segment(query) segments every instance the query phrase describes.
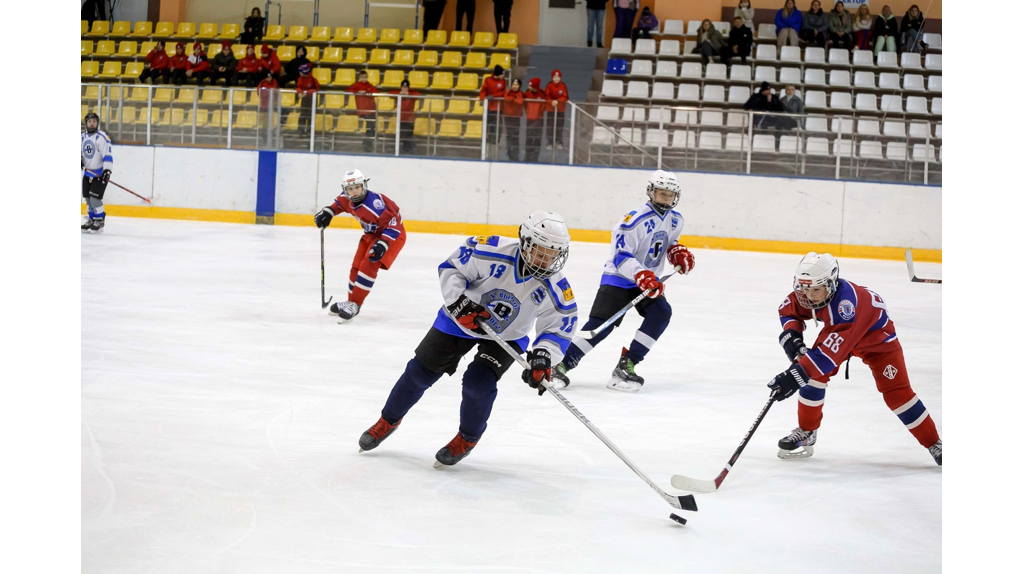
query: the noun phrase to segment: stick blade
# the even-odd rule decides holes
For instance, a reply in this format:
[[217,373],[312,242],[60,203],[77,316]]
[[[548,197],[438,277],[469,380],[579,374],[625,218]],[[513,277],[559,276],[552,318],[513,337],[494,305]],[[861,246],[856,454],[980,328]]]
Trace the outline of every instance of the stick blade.
[[916,279],[913,263],[911,248],[907,248],[905,255],[905,259],[907,264],[908,272],[909,277],[911,281],[915,281]]
[[679,496],[678,500],[680,507],[680,509],[690,511],[696,512],[698,510],[694,496],[692,495],[687,495]]
[[680,475],[675,475],[671,477],[671,485],[675,488],[689,492],[706,493],[712,493],[718,491],[718,486],[714,480],[704,480],[696,479]]

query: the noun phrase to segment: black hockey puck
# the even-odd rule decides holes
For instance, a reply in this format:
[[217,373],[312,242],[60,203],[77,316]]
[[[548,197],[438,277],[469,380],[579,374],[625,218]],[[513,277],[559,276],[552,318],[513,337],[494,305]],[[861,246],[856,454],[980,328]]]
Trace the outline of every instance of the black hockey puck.
[[687,523],[686,519],[674,513],[670,513],[670,519],[682,525],[684,525]]

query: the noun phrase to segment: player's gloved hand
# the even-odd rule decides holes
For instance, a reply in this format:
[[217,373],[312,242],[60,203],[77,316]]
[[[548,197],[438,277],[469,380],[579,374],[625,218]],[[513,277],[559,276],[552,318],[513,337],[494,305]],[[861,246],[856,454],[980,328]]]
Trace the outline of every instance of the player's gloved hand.
[[334,216],[333,211],[329,207],[325,207],[319,212],[314,216],[315,223],[318,228],[323,229],[329,226],[331,221]]
[[368,260],[371,262],[377,262],[381,260],[388,248],[387,242],[383,240],[378,240],[368,251]]
[[111,171],[112,170],[104,169],[101,174],[100,178],[103,183],[108,183],[111,175]]
[[769,388],[776,392],[776,401],[781,401],[791,396],[801,388],[807,384],[810,379],[801,365],[795,364],[790,368],[775,376],[772,381],[768,384]]
[[482,335],[487,334],[476,323],[478,317],[482,319],[490,318],[490,314],[484,307],[473,301],[464,295],[460,295],[458,299],[452,304],[447,307],[448,312],[460,325],[466,329]]
[[801,333],[792,329],[787,329],[779,336],[779,342],[791,362],[795,362],[809,351],[806,346]]
[[538,396],[543,395],[546,389],[542,382],[551,380],[551,357],[549,352],[544,349],[535,349],[527,352],[527,361],[531,364],[531,369],[524,369],[522,375],[522,379],[532,388],[538,389]]
[[688,274],[693,268],[695,263],[693,254],[685,247],[679,244],[674,244],[669,249],[667,253],[668,260],[671,265],[681,267],[681,273]]
[[664,290],[664,286],[653,272],[649,270],[643,270],[635,275],[635,282],[641,290],[645,291],[650,290],[647,296],[653,299],[663,294]]

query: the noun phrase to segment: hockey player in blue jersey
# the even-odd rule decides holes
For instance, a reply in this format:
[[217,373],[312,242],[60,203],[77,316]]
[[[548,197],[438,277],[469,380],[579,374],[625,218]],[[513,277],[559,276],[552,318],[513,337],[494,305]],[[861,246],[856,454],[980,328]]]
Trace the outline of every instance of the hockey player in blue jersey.
[[99,123],[99,116],[94,113],[89,113],[84,117],[86,131],[81,134],[81,164],[83,172],[82,187],[82,196],[87,202],[88,217],[81,226],[82,231],[100,232],[105,226],[105,212],[102,199],[113,168],[112,146],[109,138],[106,133],[98,129]]
[[477,322],[485,321],[499,337],[521,352],[529,347],[531,329],[537,335],[526,357],[532,368],[523,372],[523,381],[543,394],[545,388],[541,381],[550,381],[552,365],[559,361],[570,343],[577,324],[577,309],[569,282],[560,272],[567,259],[570,237],[561,215],[539,210],[532,213],[520,227],[518,240],[495,236],[470,238],[438,267],[444,305],[390,393],[379,420],[359,438],[360,452],[372,450],[396,430],[405,415],[443,374],[454,375],[462,357],[477,346],[477,353],[466,369],[462,382],[462,399],[459,430],[453,439],[436,453],[435,467],[454,465],[471,452],[485,430],[497,392],[497,381],[516,362],[496,342],[488,338]]
[[[650,179],[647,188],[648,203],[624,216],[612,231],[611,255],[605,264],[600,286],[588,320],[581,331],[589,331],[597,328],[644,291],[650,289],[649,295],[634,307],[644,319],[629,348],[623,348],[619,362],[606,386],[611,389],[627,392],[637,392],[645,382],[635,371],[636,364],[642,361],[669,324],[672,312],[670,304],[663,296],[664,286],[658,279],[667,258],[670,265],[680,267],[680,273],[687,273],[694,267],[694,256],[677,242],[683,227],[683,217],[673,209],[679,202],[680,187],[674,174],[658,169]],[[591,339],[580,334],[574,339],[561,363],[557,364],[552,374],[552,382],[558,389],[569,385],[568,371],[576,367],[583,357],[610,334],[622,321],[621,316],[615,323]]]

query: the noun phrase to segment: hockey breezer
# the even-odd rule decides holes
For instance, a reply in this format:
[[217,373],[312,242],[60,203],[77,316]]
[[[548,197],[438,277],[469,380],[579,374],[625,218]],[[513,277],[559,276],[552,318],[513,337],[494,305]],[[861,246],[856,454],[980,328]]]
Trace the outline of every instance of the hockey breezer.
[[938,284],[942,284],[942,279],[923,279],[916,276],[912,256],[912,250],[908,248],[905,255],[907,264],[909,277],[912,282],[916,282]]
[[[537,384],[545,386],[548,392],[553,396],[580,421],[635,473],[640,477],[666,501],[674,508],[682,510],[697,511],[698,509],[693,495],[674,496],[664,491],[653,482],[621,452],[618,448],[550,383],[550,380],[542,380]],[[532,371],[534,367],[499,337],[486,322],[478,321],[478,326],[486,333],[487,337],[499,345],[526,370]]]
[[[601,325],[592,330],[585,332],[588,338],[593,338],[602,332],[624,315],[631,309],[650,294],[651,290],[647,289],[631,301],[624,307]],[[661,283],[665,282],[678,272],[682,272],[682,268],[676,265],[672,271],[659,279]]]

